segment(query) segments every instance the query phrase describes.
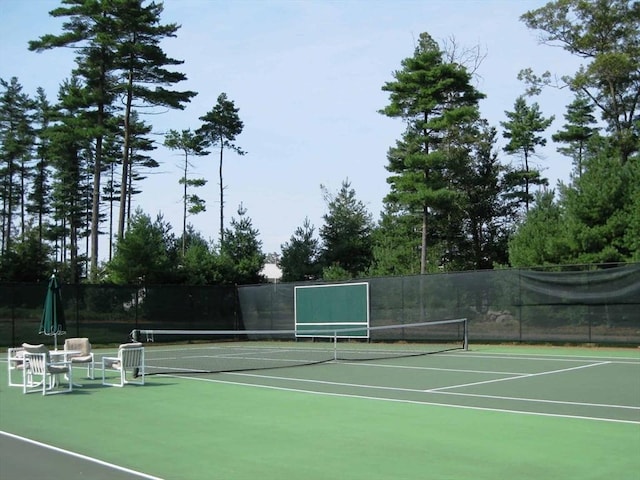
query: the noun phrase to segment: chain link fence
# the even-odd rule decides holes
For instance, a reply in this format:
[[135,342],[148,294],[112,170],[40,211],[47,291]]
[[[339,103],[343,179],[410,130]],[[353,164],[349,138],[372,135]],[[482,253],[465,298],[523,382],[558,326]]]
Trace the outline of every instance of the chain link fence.
[[[532,342],[640,345],[640,264],[627,264],[608,268],[569,269],[565,271],[522,270],[516,269],[360,279],[369,283],[371,326],[394,325],[467,317],[470,321],[469,342]],[[295,283],[277,283],[235,287],[231,286],[148,286],[62,285],[62,296],[65,309],[67,337],[87,337],[95,344],[116,344],[127,340],[132,329],[265,330],[283,329],[291,330],[295,328],[294,295]],[[0,347],[14,346],[23,343],[48,343],[38,332],[47,284],[0,284]]]

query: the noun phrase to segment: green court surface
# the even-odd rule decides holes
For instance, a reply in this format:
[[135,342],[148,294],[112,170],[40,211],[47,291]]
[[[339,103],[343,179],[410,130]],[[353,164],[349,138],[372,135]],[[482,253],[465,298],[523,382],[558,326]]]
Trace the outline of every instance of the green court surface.
[[[74,379],[84,385],[71,393],[44,397],[38,394],[23,395],[19,387],[7,387],[6,363],[0,363],[0,461],[0,478],[152,478],[190,480],[298,479],[393,480],[599,479],[640,479],[640,349],[472,346],[470,350],[378,361],[336,362],[310,366],[207,375],[147,376],[146,386],[103,387],[100,381],[84,379],[85,368],[74,370]],[[46,469],[37,462],[46,457]]]

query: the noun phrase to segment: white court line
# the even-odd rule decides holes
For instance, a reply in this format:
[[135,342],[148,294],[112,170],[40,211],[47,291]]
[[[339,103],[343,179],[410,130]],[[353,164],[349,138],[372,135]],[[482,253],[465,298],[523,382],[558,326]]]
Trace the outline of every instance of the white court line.
[[304,383],[338,386],[376,390],[382,390],[417,393],[430,393],[457,396],[515,401],[519,401],[531,403],[560,404],[560,405],[583,406],[605,408],[614,408],[626,410],[640,410],[640,407],[623,405],[578,402],[515,397],[462,393],[458,392],[432,391],[421,389],[414,389],[398,387],[380,386],[365,384],[359,384],[318,380],[255,374],[240,372],[223,372],[224,375],[259,378]]
[[104,466],[149,480],[164,480],[160,477],[157,477],[117,465],[84,455],[57,447],[20,436],[3,431],[0,430],[0,434],[18,440],[61,453],[84,460]]
[[476,352],[470,351],[462,353],[448,352],[442,354],[453,357],[468,358],[476,358],[506,360],[511,360],[515,359],[520,360],[547,361],[570,362],[596,361],[600,360],[618,364],[623,364],[640,365],[640,355],[638,358],[624,357],[594,356],[590,356],[553,354],[514,353],[512,352],[508,353],[490,352]]
[[422,393],[423,389],[414,389],[398,387],[381,386],[361,384],[357,384],[338,382],[320,380],[273,376],[236,372],[221,372],[225,375],[238,376],[269,379],[274,380],[281,380],[294,382],[318,384],[324,385],[341,386],[352,388],[359,388],[383,390],[397,391],[418,393]]
[[621,405],[613,404],[604,404],[581,402],[577,402],[557,400],[538,399],[490,395],[442,391],[438,391],[434,392],[428,392],[437,394],[468,397],[494,399],[513,401],[519,401],[533,403],[538,403],[583,406],[591,407],[610,408],[629,410],[640,410],[640,406]]
[[566,372],[608,364],[612,362],[607,361],[578,366],[569,368],[521,375],[505,378],[495,379],[477,382],[447,386],[424,390],[424,392],[429,393],[452,389],[453,389],[500,382],[520,379]]
[[498,375],[527,375],[523,372],[490,371],[486,370],[464,369],[458,369],[434,367],[413,366],[370,363],[358,362],[351,362],[339,361],[339,365],[346,365],[370,367],[381,368],[411,369],[419,370],[442,371],[448,372],[467,373],[491,374]]
[[260,388],[272,390],[284,391],[334,397],[353,398],[398,403],[445,407],[446,408],[455,408],[469,410],[489,411],[501,413],[536,416],[597,421],[612,423],[616,423],[640,425],[640,421],[615,419],[603,417],[596,417],[560,414],[503,409],[482,407],[450,404],[446,403],[387,398],[361,395],[347,394],[341,394],[329,392],[321,392],[259,384],[255,384],[222,380],[193,377],[188,377],[176,375],[168,375],[166,376],[193,381],[200,381],[238,386],[244,386],[254,388]]

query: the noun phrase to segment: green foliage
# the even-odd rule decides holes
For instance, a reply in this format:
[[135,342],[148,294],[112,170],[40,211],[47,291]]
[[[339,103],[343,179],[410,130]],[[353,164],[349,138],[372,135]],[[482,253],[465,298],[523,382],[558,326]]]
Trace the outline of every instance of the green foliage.
[[363,203],[356,199],[356,193],[348,180],[344,180],[340,190],[337,195],[333,196],[323,187],[328,211],[323,217],[325,223],[320,229],[320,234],[323,244],[321,255],[321,262],[324,267],[339,267],[350,274],[350,278],[355,278],[366,273],[372,261],[372,237],[373,222],[370,214]]
[[419,254],[420,246],[420,218],[399,209],[396,203],[386,202],[379,223],[372,233],[372,252],[373,258],[369,274],[371,276],[400,275],[407,275],[414,274],[420,271],[420,258]]
[[237,210],[238,218],[231,218],[231,228],[225,230],[225,239],[221,246],[219,264],[225,283],[240,284],[251,284],[260,283],[263,279],[260,273],[265,264],[265,256],[262,252],[262,243],[258,238],[259,232],[253,228],[252,221],[246,214],[246,210],[241,204]]
[[14,76],[9,82],[0,78],[0,85],[4,91],[0,99],[0,144],[3,148],[0,152],[0,197],[3,201],[0,216],[2,220],[2,241],[1,248],[2,253],[10,251],[14,235],[14,217],[18,216],[20,236],[24,236],[26,227],[24,215],[16,215],[26,203],[26,192],[23,187],[28,181],[30,172],[27,167],[33,146],[35,134],[31,123],[32,119],[34,104],[27,94],[22,92],[22,86]]
[[552,139],[556,142],[564,143],[568,146],[557,148],[559,152],[572,158],[574,165],[575,174],[580,178],[583,168],[582,164],[588,152],[587,150],[589,139],[598,132],[599,128],[590,127],[597,122],[593,114],[595,107],[587,97],[582,93],[578,93],[572,103],[567,106],[567,112],[563,117],[568,121],[563,127],[563,129],[552,135]]
[[457,172],[464,165],[469,138],[474,136],[472,126],[478,119],[478,101],[485,97],[471,85],[471,76],[464,67],[457,63],[444,61],[442,52],[435,41],[426,33],[422,33],[413,56],[402,61],[402,69],[393,73],[394,81],[388,82],[381,89],[389,93],[390,104],[379,112],[393,118],[401,118],[408,126],[401,140],[389,151],[387,157],[389,162],[387,168],[391,175],[388,179],[392,190],[384,200],[395,203],[411,212],[420,212],[422,220],[421,235],[421,273],[427,272],[426,260],[429,255],[427,246],[429,235],[434,233],[433,222],[438,215],[443,222],[447,212],[456,211],[459,194],[454,185]]
[[176,252],[175,238],[170,232],[171,226],[159,215],[153,223],[150,217],[138,209],[132,218],[130,226],[124,238],[117,240],[114,258],[106,265],[107,277],[109,281],[118,284],[138,284],[142,282],[149,284],[171,283],[175,281]]
[[589,159],[585,164],[586,168],[582,176],[574,181],[573,185],[563,188],[561,201],[564,206],[571,221],[568,223],[569,233],[575,241],[574,259],[579,263],[593,263],[629,261],[637,256],[637,240],[634,240],[634,227],[638,214],[634,209],[640,190],[638,186],[638,168],[636,160],[632,160],[621,166],[617,162],[615,153],[605,148],[600,154]]
[[195,243],[190,243],[182,259],[182,271],[180,272],[183,279],[183,283],[190,285],[203,285],[219,283],[220,279],[217,276],[217,270],[216,266],[217,256],[215,252],[204,242],[197,242]]
[[522,267],[548,265],[565,263],[569,257],[569,238],[567,234],[566,215],[564,215],[561,206],[554,202],[554,191],[536,193],[535,205],[528,212],[523,222],[518,225],[516,230],[509,240],[509,261],[513,267]]
[[352,279],[353,275],[348,271],[339,265],[335,264],[323,268],[322,272],[322,276],[323,280],[328,282],[335,281],[342,281]]
[[[169,86],[187,79],[184,75],[167,68],[183,62],[167,56],[160,46],[162,40],[174,36],[179,27],[175,24],[163,25],[159,22],[164,5],[155,2],[147,3],[139,0],[113,1],[100,0],[90,1],[69,0],[50,12],[53,17],[65,19],[62,33],[42,35],[38,40],[29,42],[29,49],[39,52],[55,48],[72,48],[78,53],[74,75],[82,79],[81,89],[75,98],[76,108],[82,110],[78,115],[88,120],[82,127],[82,134],[94,143],[91,219],[91,271],[94,278],[97,272],[99,226],[101,221],[100,206],[101,175],[103,168],[103,141],[109,133],[110,121],[121,103],[115,103],[116,98],[125,105],[121,132],[122,140],[122,171],[119,200],[121,204],[118,226],[118,237],[123,238],[126,219],[129,215],[130,196],[134,193],[131,181],[140,179],[133,170],[134,163],[152,165],[149,161],[139,157],[139,152],[155,148],[152,142],[146,142],[139,137],[140,127],[133,106],[182,108],[196,92],[169,90]],[[111,193],[111,203],[116,200]]]
[[208,154],[205,148],[206,141],[201,135],[194,133],[189,129],[179,132],[172,129],[165,135],[164,145],[168,148],[174,150],[180,150],[184,156],[183,171],[183,175],[179,180],[179,184],[183,185],[183,237],[182,254],[185,254],[186,246],[187,214],[195,215],[206,210],[205,201],[194,194],[188,194],[188,187],[202,187],[208,182],[204,179],[195,179],[189,178],[190,156],[202,156]]
[[208,112],[203,116],[198,118],[205,123],[196,131],[196,134],[202,136],[205,140],[207,146],[217,146],[219,149],[219,187],[220,209],[220,244],[224,243],[224,236],[225,232],[224,223],[224,194],[223,171],[223,154],[225,149],[229,149],[242,156],[245,152],[234,144],[236,137],[243,131],[244,125],[240,119],[238,113],[240,108],[236,108],[234,102],[228,99],[226,93],[222,93],[218,96],[216,105]]
[[537,147],[546,145],[546,138],[539,134],[545,131],[551,124],[555,117],[544,118],[539,110],[539,106],[536,102],[528,106],[524,97],[520,96],[516,99],[513,112],[504,112],[509,120],[501,123],[504,128],[503,136],[509,140],[504,149],[509,155],[519,155],[522,161],[522,167],[513,169],[508,179],[511,186],[522,186],[522,192],[520,197],[525,206],[527,212],[533,199],[530,189],[530,185],[548,185],[547,179],[541,177],[540,172],[532,167],[531,162]]
[[[575,75],[564,77],[563,81],[573,90],[582,92],[597,106],[612,135],[621,163],[625,163],[633,153],[639,151],[637,115],[638,95],[640,91],[640,37],[640,7],[638,2],[626,0],[555,0],[538,9],[526,12],[521,18],[529,28],[540,31],[541,42],[555,46],[559,45],[572,54],[578,56],[586,62]],[[540,91],[540,87],[551,83],[549,73],[541,77],[528,70],[522,76],[532,87],[534,91]]]
[[24,240],[13,242],[11,250],[4,252],[0,259],[0,281],[7,282],[42,282],[46,281],[54,270],[54,266],[50,259],[51,251],[50,247],[40,241],[37,230],[30,229],[25,233]]
[[507,241],[518,211],[509,199],[512,188],[505,179],[506,168],[501,164],[495,151],[496,131],[483,121],[469,153],[469,160],[457,176],[457,185],[461,192],[460,205],[461,219],[456,224],[460,226],[458,235],[456,256],[446,263],[457,265],[459,270],[476,269],[491,269],[496,264],[504,264],[507,260]]
[[615,147],[602,142],[599,138],[593,138],[588,149],[595,152],[599,144],[600,152],[585,160],[583,174],[571,184],[560,184],[560,198],[554,203],[552,194],[545,194],[536,200],[542,203],[531,210],[510,241],[509,248],[511,265],[519,267],[523,266],[561,264],[610,263],[636,261],[640,256],[639,228],[640,224],[640,169],[637,157],[633,157],[624,165],[619,165]]
[[282,254],[279,264],[282,270],[282,281],[287,282],[314,280],[320,278],[321,274],[321,266],[319,262],[320,248],[318,239],[314,238],[314,228],[311,224],[308,218],[305,218],[303,225],[297,229],[288,242],[281,246]]
[[629,162],[631,189],[632,200],[628,204],[628,223],[625,235],[625,241],[630,251],[630,256],[629,260],[636,262],[640,261],[640,157],[636,156],[636,158]]

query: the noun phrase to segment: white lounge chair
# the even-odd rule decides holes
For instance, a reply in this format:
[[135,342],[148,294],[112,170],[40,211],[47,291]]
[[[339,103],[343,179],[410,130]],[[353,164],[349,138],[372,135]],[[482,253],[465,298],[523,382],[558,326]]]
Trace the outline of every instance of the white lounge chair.
[[66,359],[71,361],[72,365],[79,364],[87,364],[87,374],[88,378],[93,379],[95,378],[94,373],[94,355],[92,352],[92,347],[88,338],[66,338],[64,345],[64,351],[76,351],[80,353],[71,353],[67,354]]
[[[8,379],[8,386],[23,386],[24,380],[23,381],[24,374],[23,370],[25,365],[24,358],[24,348],[20,347],[8,348],[7,353]],[[15,372],[19,372],[20,376],[19,380],[14,380]]]
[[[127,343],[119,346],[117,357],[102,357],[102,385],[123,387],[126,384],[144,385],[145,370],[144,369],[144,348],[141,343]],[[106,370],[114,370],[120,372],[120,378],[118,383],[106,382],[105,375]],[[131,379],[127,380],[127,371],[131,372]],[[140,378],[135,381],[134,378]]]
[[[23,344],[25,365],[23,376],[23,394],[41,391],[43,395],[71,392],[73,387],[71,362],[67,361],[52,362],[50,357],[49,350],[43,345],[37,345]],[[68,386],[64,389],[60,389],[60,376],[63,376]]]

